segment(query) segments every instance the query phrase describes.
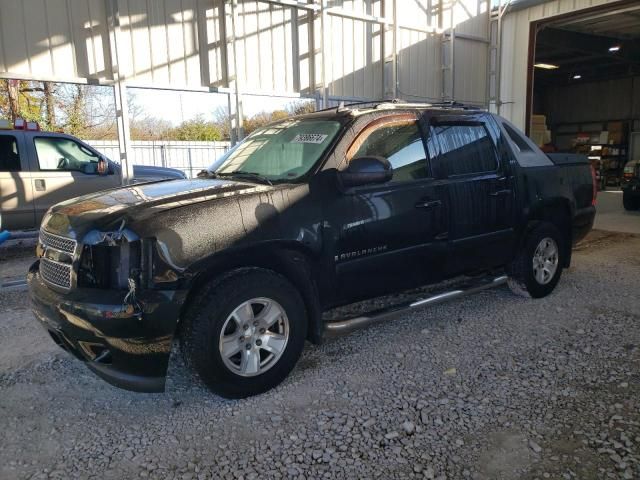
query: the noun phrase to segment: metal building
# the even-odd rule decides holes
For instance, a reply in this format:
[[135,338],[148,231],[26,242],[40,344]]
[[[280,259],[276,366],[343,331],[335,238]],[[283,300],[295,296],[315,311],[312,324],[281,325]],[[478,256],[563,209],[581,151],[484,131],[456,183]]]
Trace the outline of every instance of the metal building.
[[422,100],[454,99],[480,105],[487,105],[487,71],[489,6],[485,0],[82,0],[0,0],[0,78],[61,81],[113,85],[118,115],[121,161],[127,166],[128,125],[126,87],[141,87],[226,93],[236,132],[241,137],[242,97],[253,94],[314,98],[321,107],[345,100],[400,98]]
[[[492,36],[499,46],[497,56],[498,71],[493,67],[494,78],[491,78],[491,105],[494,110],[511,121],[523,130],[527,130],[530,114],[534,47],[538,24],[542,21],[568,14],[575,15],[618,7],[623,8],[635,2],[602,0],[559,0],[555,1],[535,0],[522,0],[513,2],[506,2],[505,6],[501,6],[500,14],[496,9],[492,13]],[[499,82],[495,82],[495,75],[499,77]]]

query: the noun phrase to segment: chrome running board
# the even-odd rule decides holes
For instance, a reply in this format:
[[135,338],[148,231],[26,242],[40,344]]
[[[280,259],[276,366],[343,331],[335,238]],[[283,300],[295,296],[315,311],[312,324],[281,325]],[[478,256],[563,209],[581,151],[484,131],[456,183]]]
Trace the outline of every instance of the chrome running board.
[[364,315],[343,320],[324,323],[324,333],[326,337],[333,337],[343,335],[365,327],[388,319],[402,312],[406,312],[420,307],[442,303],[451,300],[476,293],[494,287],[505,284],[508,276],[504,275],[490,279],[484,279],[477,283],[473,284],[466,288],[462,288],[444,292],[410,302],[395,305],[370,312]]

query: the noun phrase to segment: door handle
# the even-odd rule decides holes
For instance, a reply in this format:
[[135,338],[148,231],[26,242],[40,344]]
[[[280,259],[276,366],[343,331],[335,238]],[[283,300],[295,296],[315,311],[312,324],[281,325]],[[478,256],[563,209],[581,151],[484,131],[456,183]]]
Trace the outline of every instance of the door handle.
[[417,208],[432,208],[436,207],[441,206],[442,202],[439,200],[434,200],[430,201],[423,201],[419,202],[414,206]]
[[35,189],[38,191],[46,191],[46,183],[44,179],[35,179],[34,184],[35,182]]
[[503,190],[498,190],[494,192],[490,192],[489,195],[495,197],[506,195],[508,195],[512,193],[512,190],[510,189],[501,189]]

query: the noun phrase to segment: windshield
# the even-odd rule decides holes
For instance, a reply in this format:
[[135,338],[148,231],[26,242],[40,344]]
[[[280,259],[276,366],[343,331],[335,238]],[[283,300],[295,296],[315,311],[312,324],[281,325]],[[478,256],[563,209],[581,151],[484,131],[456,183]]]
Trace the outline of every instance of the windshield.
[[340,128],[340,123],[336,121],[290,119],[258,130],[237,145],[224,156],[224,161],[217,160],[208,170],[220,176],[228,176],[248,174],[259,176],[271,181],[291,181],[307,173],[320,158],[337,134]]

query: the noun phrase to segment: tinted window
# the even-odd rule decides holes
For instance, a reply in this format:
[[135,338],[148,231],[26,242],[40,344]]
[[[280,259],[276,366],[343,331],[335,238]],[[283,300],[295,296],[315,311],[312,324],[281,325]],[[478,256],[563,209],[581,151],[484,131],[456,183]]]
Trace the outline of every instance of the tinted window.
[[497,159],[494,145],[485,127],[481,125],[470,125],[449,123],[441,124],[434,125],[433,131],[440,147],[440,153],[438,160],[441,171],[448,176],[496,171],[497,167]]
[[0,171],[11,172],[20,171],[21,169],[20,159],[18,151],[16,137],[9,135],[0,135]]
[[81,144],[72,140],[66,138],[46,137],[38,137],[34,141],[38,159],[40,170],[77,171],[89,174],[96,174],[98,165],[99,157]]
[[393,181],[406,181],[428,177],[425,149],[417,122],[403,120],[384,124],[369,133],[364,139],[355,154],[351,155],[351,159],[366,156],[381,156],[387,158],[393,167]]
[[509,137],[521,152],[532,151],[532,150],[528,144],[522,136],[506,123],[503,123],[503,126]]

